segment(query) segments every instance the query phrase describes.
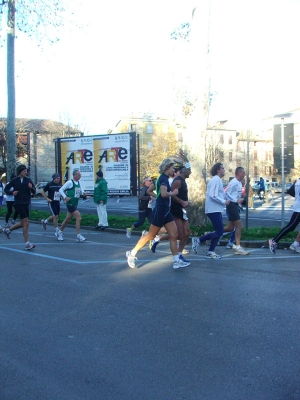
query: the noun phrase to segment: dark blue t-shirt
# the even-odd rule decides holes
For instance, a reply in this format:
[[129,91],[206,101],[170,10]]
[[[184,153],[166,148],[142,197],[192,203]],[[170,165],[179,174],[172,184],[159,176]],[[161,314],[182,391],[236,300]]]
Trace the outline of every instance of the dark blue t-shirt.
[[166,174],[162,174],[158,179],[156,183],[156,189],[157,193],[156,200],[156,205],[160,205],[170,207],[170,203],[171,197],[165,198],[162,197],[160,193],[161,193],[160,187],[162,186],[166,186],[167,190],[167,192],[171,192],[171,188],[168,180],[168,176]]

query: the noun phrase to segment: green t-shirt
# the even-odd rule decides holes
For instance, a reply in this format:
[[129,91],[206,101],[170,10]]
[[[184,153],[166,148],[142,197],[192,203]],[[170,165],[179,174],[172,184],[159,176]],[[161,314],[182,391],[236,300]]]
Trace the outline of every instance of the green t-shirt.
[[80,198],[81,190],[79,182],[75,182],[72,178],[73,186],[72,188],[67,190],[66,193],[67,196],[70,197],[71,201],[70,199],[66,204],[68,206],[72,205],[77,206]]

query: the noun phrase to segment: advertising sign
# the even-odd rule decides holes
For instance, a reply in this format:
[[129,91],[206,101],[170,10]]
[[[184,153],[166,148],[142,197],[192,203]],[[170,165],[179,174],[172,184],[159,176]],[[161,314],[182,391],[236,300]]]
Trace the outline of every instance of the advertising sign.
[[66,138],[57,139],[57,149],[58,169],[61,173],[63,183],[72,178],[74,169],[78,169],[81,173],[81,182],[83,187],[87,194],[93,194],[96,176],[96,171],[102,170],[104,177],[108,184],[108,195],[130,195],[132,187],[131,180],[136,180],[136,176],[135,133],[123,133],[121,134],[116,134]]

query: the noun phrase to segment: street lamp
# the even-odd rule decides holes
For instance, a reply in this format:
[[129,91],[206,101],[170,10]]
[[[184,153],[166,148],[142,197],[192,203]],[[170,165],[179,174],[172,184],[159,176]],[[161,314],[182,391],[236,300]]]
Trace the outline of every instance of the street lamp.
[[284,210],[285,190],[285,184],[284,165],[285,167],[284,158],[284,118],[289,118],[294,114],[292,113],[287,113],[283,114],[277,114],[272,118],[280,118],[281,120],[281,165],[282,195],[282,199],[281,204],[282,202],[281,219],[281,228],[285,227],[284,226]]

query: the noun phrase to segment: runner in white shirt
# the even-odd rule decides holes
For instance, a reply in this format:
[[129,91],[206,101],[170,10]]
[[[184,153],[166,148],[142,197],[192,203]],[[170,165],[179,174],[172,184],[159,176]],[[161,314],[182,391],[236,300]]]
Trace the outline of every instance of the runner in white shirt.
[[240,218],[240,209],[239,204],[242,204],[244,199],[242,197],[242,185],[241,181],[245,178],[245,171],[243,167],[237,167],[235,171],[235,178],[230,181],[225,191],[225,198],[231,202],[226,206],[228,217],[228,225],[224,228],[224,232],[231,232],[235,229],[235,237],[236,245],[232,247],[236,255],[248,255],[251,253],[241,248],[240,241],[242,229],[242,222]]

